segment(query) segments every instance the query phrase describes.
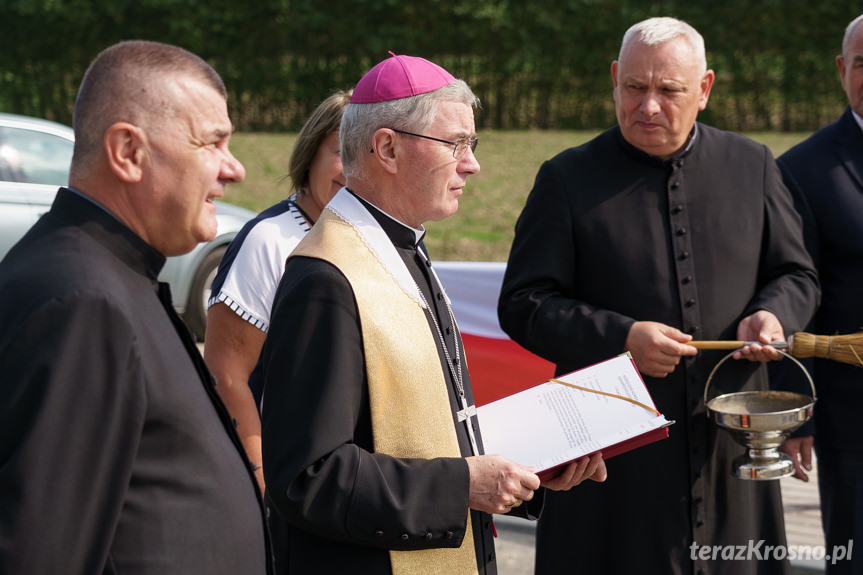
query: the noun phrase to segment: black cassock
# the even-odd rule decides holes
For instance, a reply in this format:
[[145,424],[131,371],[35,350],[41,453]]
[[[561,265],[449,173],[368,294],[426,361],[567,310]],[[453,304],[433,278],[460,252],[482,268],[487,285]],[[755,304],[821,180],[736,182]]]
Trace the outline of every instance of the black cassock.
[[264,510],[253,472],[232,423],[188,330],[171,307],[167,284],[158,285],[157,276],[166,259],[101,207],[69,190],[60,189],[52,207],[0,263],[0,573],[125,574],[269,574]]
[[[278,573],[391,573],[389,550],[416,550],[452,546],[462,541],[468,500],[468,467],[463,458],[399,459],[374,451],[361,328],[353,292],[347,279],[330,262],[306,257],[290,257],[274,302],[271,324],[264,350],[263,446],[268,497],[274,508],[270,518]],[[389,237],[425,298],[433,306],[451,358],[465,358],[463,348],[427,259],[419,251],[416,233],[363,201]],[[497,572],[491,515],[470,511],[479,574],[492,575]],[[438,346],[454,415],[461,408],[442,346]],[[462,456],[472,455],[465,423],[453,420]],[[544,499],[539,492],[534,500],[513,511],[515,515],[536,517]],[[466,365],[461,366],[468,403],[474,404]],[[432,319],[426,315],[436,343],[439,339]]]
[[[812,265],[802,243],[800,222],[768,149],[748,139],[699,124],[692,145],[684,154],[667,162],[650,156],[626,143],[617,127],[544,163],[518,222],[498,308],[502,326],[515,341],[556,364],[559,375],[622,353],[630,326],[636,321],[655,321],[674,326],[698,339],[735,339],[739,320],[760,308],[774,312],[788,334],[804,326],[816,306],[818,290]],[[706,419],[702,396],[707,376],[724,352],[705,352],[684,360],[667,379],[644,378],[659,411],[674,421],[669,438],[609,460],[607,483],[587,482],[566,493],[550,493],[538,528],[537,574],[566,573],[769,573],[787,571],[788,562],[701,560],[698,545],[753,545],[753,557],[766,546],[786,543],[778,482],[750,482],[731,476],[731,460],[745,451]],[[716,392],[767,388],[766,369],[757,363],[726,361],[715,377]]]

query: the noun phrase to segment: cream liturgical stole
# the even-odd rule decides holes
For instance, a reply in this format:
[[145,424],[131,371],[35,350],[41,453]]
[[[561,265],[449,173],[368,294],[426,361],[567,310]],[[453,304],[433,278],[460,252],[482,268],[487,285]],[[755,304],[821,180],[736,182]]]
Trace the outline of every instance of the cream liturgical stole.
[[[348,279],[356,297],[363,337],[375,451],[401,458],[461,457],[444,374],[434,336],[429,329],[418,287],[385,232],[354,196],[343,189],[329,204],[316,224],[292,254],[323,259],[335,265]],[[435,575],[474,574],[478,572],[469,510],[465,509],[467,519],[466,534],[460,548],[440,548],[412,551],[389,551],[394,575]]]

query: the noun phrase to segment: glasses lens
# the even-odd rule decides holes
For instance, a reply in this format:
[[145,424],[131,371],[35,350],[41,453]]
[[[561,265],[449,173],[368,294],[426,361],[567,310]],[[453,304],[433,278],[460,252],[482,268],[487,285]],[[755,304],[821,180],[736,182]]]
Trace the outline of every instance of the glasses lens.
[[458,139],[455,149],[454,147],[454,154],[455,158],[459,160],[463,158],[466,152],[468,147],[469,147],[473,153],[476,149],[478,142],[478,138],[465,138]]

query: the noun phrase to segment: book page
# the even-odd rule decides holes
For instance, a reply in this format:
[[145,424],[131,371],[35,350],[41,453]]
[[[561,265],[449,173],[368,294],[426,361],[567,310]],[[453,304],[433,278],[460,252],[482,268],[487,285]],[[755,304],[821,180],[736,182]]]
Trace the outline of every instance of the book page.
[[[580,390],[556,383],[547,382],[478,408],[478,417],[486,454],[498,454],[525,465],[536,466],[538,471],[542,471],[670,424],[664,417],[625,400]],[[654,405],[630,357],[623,355],[558,378],[566,382],[631,398],[651,407]]]

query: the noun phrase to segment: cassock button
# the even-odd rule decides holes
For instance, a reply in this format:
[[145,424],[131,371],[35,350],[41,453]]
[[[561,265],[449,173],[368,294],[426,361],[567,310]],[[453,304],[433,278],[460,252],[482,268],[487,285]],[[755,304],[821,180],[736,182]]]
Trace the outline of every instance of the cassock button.
[[671,213],[675,215],[680,213],[681,211],[682,213],[683,207],[680,205],[676,205],[672,208]]
[[437,299],[439,300],[444,300],[442,292],[438,292],[437,295]]
[[406,541],[409,539],[409,535],[407,533],[403,533],[400,537],[400,538],[402,541]]
[[425,539],[426,541],[430,541],[431,540],[433,536],[431,532],[427,532],[425,535]]
[[379,530],[374,533],[375,537],[383,537],[384,533],[383,531]]
[[688,307],[690,307],[694,306],[696,302],[694,299],[691,298],[687,300],[685,305]]
[[681,283],[686,284],[690,284],[693,279],[694,278],[690,275],[688,275],[682,278]]
[[449,540],[453,538],[454,537],[454,533],[450,531],[449,531],[445,533],[445,538]]
[[686,228],[679,228],[678,230],[677,228],[676,234],[679,236],[684,236],[687,232]]
[[683,260],[687,259],[689,257],[689,253],[688,251],[684,251],[678,256],[678,260],[682,261]]
[[680,186],[679,182],[673,182],[670,187],[671,187],[672,190],[675,190],[679,188]]
[[702,520],[697,520],[695,524],[696,527],[700,527],[704,525],[704,521]]
[[446,330],[447,335],[451,335],[453,333],[453,329],[452,326],[447,326],[445,332]]

